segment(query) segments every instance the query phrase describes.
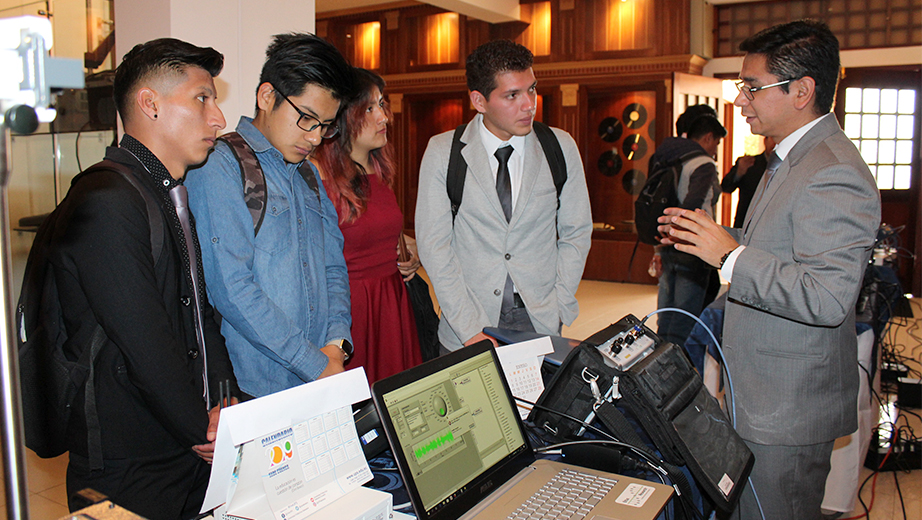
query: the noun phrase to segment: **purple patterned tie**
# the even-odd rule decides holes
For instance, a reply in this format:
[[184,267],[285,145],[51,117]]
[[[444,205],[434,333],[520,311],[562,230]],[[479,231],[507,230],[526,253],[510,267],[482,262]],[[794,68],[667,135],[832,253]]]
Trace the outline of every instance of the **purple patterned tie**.
[[169,195],[176,209],[177,215],[180,221],[188,253],[193,293],[194,293],[195,311],[196,338],[203,360],[203,370],[204,398],[207,410],[210,405],[210,397],[207,368],[207,353],[205,348],[202,321],[202,307],[199,296],[198,277],[198,265],[195,245],[191,227],[187,190],[185,186],[179,185],[170,190]]
[[[762,181],[759,186],[758,195],[754,197],[754,201],[749,207],[747,211],[747,215],[755,209],[760,201],[773,177],[773,176],[783,161],[775,152],[772,152],[767,162],[766,170],[764,172]],[[748,233],[749,225],[751,221],[747,221],[744,231],[744,235]]]

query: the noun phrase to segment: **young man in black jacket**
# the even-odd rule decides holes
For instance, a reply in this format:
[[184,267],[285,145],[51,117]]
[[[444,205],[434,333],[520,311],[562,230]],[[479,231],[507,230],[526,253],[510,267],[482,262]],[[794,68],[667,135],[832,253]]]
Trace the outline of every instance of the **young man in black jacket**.
[[[188,519],[198,514],[207,485],[217,426],[218,382],[228,381],[237,389],[223,339],[206,298],[194,220],[178,215],[175,200],[188,167],[204,162],[226,120],[217,105],[214,78],[223,67],[223,56],[213,49],[197,47],[175,39],[159,39],[134,47],[116,70],[114,94],[125,132],[119,146],[107,149],[106,157],[135,178],[137,188],[112,165],[78,176],[61,207],[51,247],[51,260],[64,314],[64,324],[74,356],[88,345],[99,326],[106,336],[95,364],[95,402],[100,425],[101,459],[93,451],[82,395],[78,396],[68,428],[70,458],[67,474],[68,496],[86,487],[99,491],[126,509],[150,519]],[[147,199],[156,201],[154,214],[148,214]],[[162,229],[162,238],[151,234],[151,227]],[[162,239],[162,249],[151,246]]]

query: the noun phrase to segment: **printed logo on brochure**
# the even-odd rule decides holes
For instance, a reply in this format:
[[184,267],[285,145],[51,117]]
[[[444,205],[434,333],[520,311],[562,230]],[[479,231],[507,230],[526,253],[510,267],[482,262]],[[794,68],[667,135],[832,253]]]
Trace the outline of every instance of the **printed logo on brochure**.
[[266,456],[269,462],[269,469],[290,460],[293,456],[293,446],[291,440],[284,440],[286,441],[269,446],[266,450]]

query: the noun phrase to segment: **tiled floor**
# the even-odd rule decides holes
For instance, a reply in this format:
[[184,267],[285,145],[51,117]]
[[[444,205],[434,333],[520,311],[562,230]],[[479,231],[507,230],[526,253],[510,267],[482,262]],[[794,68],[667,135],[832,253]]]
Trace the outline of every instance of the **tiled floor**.
[[[563,336],[579,339],[587,337],[630,313],[641,318],[656,308],[656,286],[583,281],[577,294],[580,305],[580,316],[571,327],[564,327]],[[28,487],[31,518],[35,520],[57,519],[67,514],[65,486],[66,455],[53,459],[41,459],[27,450]],[[895,520],[904,518],[894,479],[894,475],[898,476],[906,511],[906,520],[922,520],[922,471],[918,470],[908,473],[885,472],[878,475],[870,519]],[[911,331],[906,327],[898,327],[896,343],[904,346],[904,353],[922,360],[922,336],[917,328]],[[868,482],[862,495],[866,504],[871,505],[872,485]],[[917,299],[912,303],[916,319],[922,319],[922,303]],[[922,434],[922,426],[918,418],[910,416],[908,420],[918,434]],[[842,516],[847,518],[864,513],[859,503],[855,512]],[[6,517],[5,499],[0,496],[3,507],[0,520]],[[862,469],[862,482],[871,470]],[[651,319],[649,325],[655,324],[655,319]]]

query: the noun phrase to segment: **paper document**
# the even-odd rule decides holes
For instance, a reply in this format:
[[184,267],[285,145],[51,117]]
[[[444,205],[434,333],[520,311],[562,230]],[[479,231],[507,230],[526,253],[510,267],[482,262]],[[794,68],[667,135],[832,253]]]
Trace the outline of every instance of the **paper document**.
[[[305,481],[335,468],[335,483],[332,476],[329,484],[337,486],[337,496],[351,489],[351,482],[362,478],[365,471],[371,477],[357,437],[350,405],[370,398],[370,391],[364,369],[357,368],[352,370],[257,399],[222,409],[220,417],[210,480],[201,512],[209,511],[235,497],[240,500],[243,496],[261,492],[265,486],[265,496],[275,508],[278,502],[274,502],[275,486],[269,494],[268,482],[262,477],[276,482],[280,496],[297,483],[282,484],[288,480],[274,478],[284,473],[296,474]],[[279,461],[274,475],[270,466],[277,457]],[[282,471],[282,462],[288,463]],[[240,460],[239,453],[247,456]]]
[[[499,347],[496,350],[498,357],[513,396],[533,402],[537,401],[545,388],[543,382],[540,369],[546,354],[553,352],[553,345],[549,337],[545,337]],[[522,419],[527,417],[532,407],[517,401],[518,410]]]

